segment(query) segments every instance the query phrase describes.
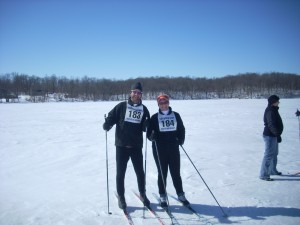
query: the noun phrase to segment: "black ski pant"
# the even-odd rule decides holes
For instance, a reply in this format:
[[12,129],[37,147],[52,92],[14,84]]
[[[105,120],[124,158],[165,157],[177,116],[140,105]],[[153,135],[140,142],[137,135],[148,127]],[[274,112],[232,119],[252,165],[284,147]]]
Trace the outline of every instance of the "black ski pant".
[[145,179],[143,165],[143,159],[142,148],[130,148],[117,146],[116,149],[116,168],[117,172],[116,177],[117,192],[119,196],[124,196],[125,190],[124,183],[128,160],[131,159],[135,172],[137,177],[138,189],[140,193],[145,193]]
[[[167,179],[168,169],[170,169],[170,173],[172,178],[173,184],[177,194],[179,194],[183,193],[183,190],[182,181],[180,173],[180,155],[179,146],[177,145],[173,146],[167,145],[163,145],[157,144],[159,160],[158,159],[157,155],[156,146],[154,142],[152,146],[153,148],[153,154],[158,171],[158,184],[159,194],[161,195],[166,194],[166,189],[165,191],[164,183],[167,187]],[[162,172],[161,174],[160,166],[161,165]],[[163,180],[164,178],[164,182],[163,184]]]

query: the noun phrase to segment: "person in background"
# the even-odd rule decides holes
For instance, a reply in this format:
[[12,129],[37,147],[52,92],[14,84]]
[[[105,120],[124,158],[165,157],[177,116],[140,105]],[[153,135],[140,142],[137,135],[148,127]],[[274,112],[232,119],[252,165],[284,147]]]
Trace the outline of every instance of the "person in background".
[[138,82],[131,87],[131,93],[129,99],[118,104],[109,112],[104,124],[103,125],[104,130],[108,131],[116,124],[115,136],[116,154],[116,182],[119,208],[124,209],[127,207],[125,196],[125,190],[124,183],[128,160],[131,159],[137,177],[138,189],[142,200],[145,206],[149,206],[150,202],[147,197],[145,191],[145,178],[143,166],[143,155],[142,151],[143,143],[143,131],[146,131],[147,120],[149,120],[150,116],[149,112],[146,106],[142,104],[142,86],[140,82]]
[[150,141],[152,141],[153,154],[157,168],[158,172],[158,187],[160,198],[160,205],[163,207],[168,207],[165,185],[166,185],[168,169],[169,169],[178,198],[184,205],[190,205],[186,198],[183,189],[182,181],[180,173],[180,158],[179,145],[183,145],[185,138],[185,128],[182,120],[180,116],[177,112],[173,111],[169,104],[169,96],[165,94],[162,94],[157,97],[158,108],[159,106],[159,111],[151,117],[149,127],[147,131],[147,136]]
[[268,105],[264,113],[264,127],[263,136],[265,144],[265,150],[260,172],[260,179],[267,181],[274,181],[269,175],[281,175],[282,173],[277,171],[277,163],[278,149],[278,145],[282,140],[281,135],[283,131],[283,123],[281,117],[279,113],[279,100],[280,98],[276,95],[271,95],[268,99]]

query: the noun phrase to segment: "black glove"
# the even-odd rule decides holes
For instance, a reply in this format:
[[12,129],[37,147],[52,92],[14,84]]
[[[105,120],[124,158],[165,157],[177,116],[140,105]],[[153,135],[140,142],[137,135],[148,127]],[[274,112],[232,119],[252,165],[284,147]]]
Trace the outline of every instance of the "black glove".
[[103,129],[106,131],[108,131],[113,127],[111,126],[106,123],[103,124]]
[[153,142],[153,141],[157,141],[157,135],[153,130],[151,134],[148,138],[149,140]]
[[178,143],[179,145],[183,145],[184,144],[184,140],[178,139]]
[[179,145],[183,145],[184,143],[184,139],[177,138],[177,142]]
[[280,143],[282,142],[282,140],[281,136],[277,136],[277,142]]

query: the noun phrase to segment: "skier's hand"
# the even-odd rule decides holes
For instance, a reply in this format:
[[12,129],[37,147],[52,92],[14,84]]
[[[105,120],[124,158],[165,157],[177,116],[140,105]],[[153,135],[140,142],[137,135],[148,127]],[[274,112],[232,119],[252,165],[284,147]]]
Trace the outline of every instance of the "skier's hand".
[[282,142],[282,140],[281,136],[277,136],[277,142],[280,143]]
[[148,138],[149,140],[153,142],[153,141],[157,141],[157,135],[153,130],[151,134]]
[[182,146],[184,144],[184,140],[182,140],[178,139],[178,144]]
[[183,138],[177,137],[176,140],[178,144],[178,145],[182,146],[184,143],[185,139]]
[[113,127],[111,126],[106,123],[103,124],[103,129],[106,131],[108,131]]

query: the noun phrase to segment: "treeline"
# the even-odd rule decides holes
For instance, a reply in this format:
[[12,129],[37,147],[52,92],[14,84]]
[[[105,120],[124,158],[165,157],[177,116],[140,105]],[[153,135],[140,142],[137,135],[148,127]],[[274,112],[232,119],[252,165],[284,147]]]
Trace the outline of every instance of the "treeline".
[[142,82],[144,99],[155,99],[158,94],[162,92],[167,93],[174,99],[201,99],[224,98],[261,98],[276,93],[282,97],[291,98],[300,96],[300,76],[296,74],[292,74],[273,72],[264,74],[250,73],[226,76],[221,78],[202,78],[180,77],[152,77],[121,80],[102,79],[85,77],[81,78],[73,78],[59,77],[55,75],[43,77],[31,76],[24,74],[13,73],[0,75],[0,99],[6,99],[17,98],[21,95],[27,95],[34,99],[39,99],[46,102],[49,96],[55,96],[58,100],[63,101],[87,101],[122,100],[127,98],[132,84],[137,81]]

